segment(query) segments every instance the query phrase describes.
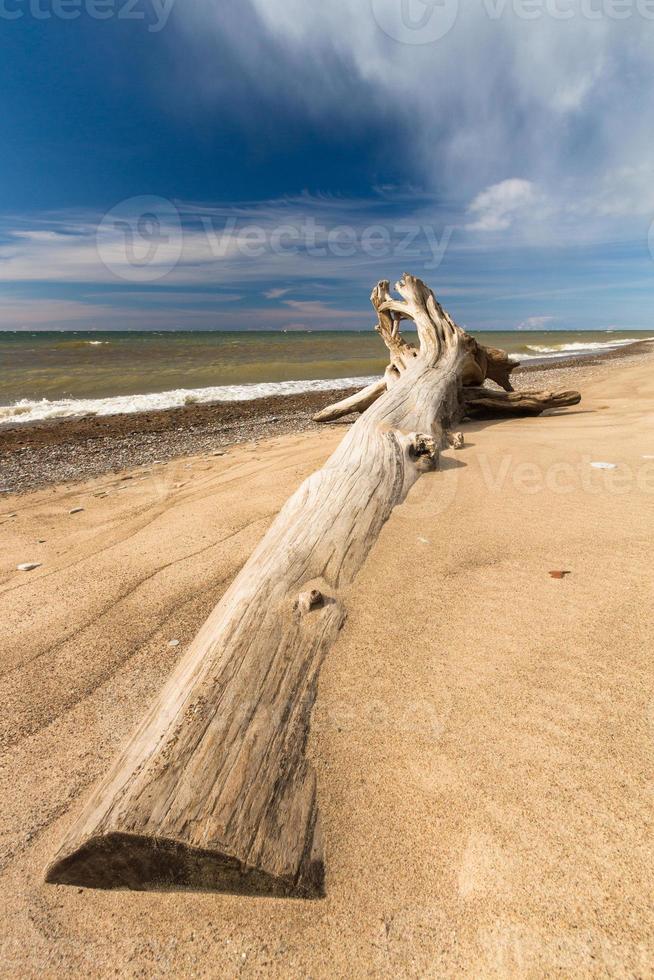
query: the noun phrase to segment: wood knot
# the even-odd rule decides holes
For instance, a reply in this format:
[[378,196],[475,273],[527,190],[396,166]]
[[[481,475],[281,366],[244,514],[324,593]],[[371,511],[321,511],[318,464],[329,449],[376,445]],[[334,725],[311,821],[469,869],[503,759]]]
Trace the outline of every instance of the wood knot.
[[460,432],[447,432],[447,439],[448,445],[452,448],[456,450],[464,448],[464,435]]
[[315,588],[308,591],[301,593],[296,600],[294,606],[301,614],[305,614],[314,609],[324,606],[324,597],[321,591]]
[[408,451],[411,458],[419,469],[424,470],[429,470],[434,469],[438,466],[439,452],[435,441],[431,436],[420,433],[416,433],[411,436],[408,446]]

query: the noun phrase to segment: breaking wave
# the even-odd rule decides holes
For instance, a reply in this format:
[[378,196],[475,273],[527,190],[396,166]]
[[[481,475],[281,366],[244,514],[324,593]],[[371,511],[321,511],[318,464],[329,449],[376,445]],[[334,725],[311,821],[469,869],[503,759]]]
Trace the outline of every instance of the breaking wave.
[[0,406],[0,425],[19,422],[24,423],[60,418],[69,418],[93,415],[99,416],[154,411],[194,404],[217,402],[243,401],[276,395],[288,395],[316,391],[342,390],[352,387],[363,387],[379,377],[349,377],[336,379],[300,380],[173,390],[148,394],[140,394],[91,399],[84,398],[51,400],[47,399],[36,400],[22,399],[9,406]]

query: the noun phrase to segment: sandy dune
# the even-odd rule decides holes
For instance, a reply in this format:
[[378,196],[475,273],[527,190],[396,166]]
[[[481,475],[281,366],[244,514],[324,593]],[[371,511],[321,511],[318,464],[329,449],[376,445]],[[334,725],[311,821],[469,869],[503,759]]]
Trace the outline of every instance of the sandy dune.
[[[0,696],[2,700],[0,887],[4,905],[0,970],[4,976],[248,976],[654,976],[653,704],[654,357],[588,369],[580,409],[555,417],[466,427],[466,449],[447,455],[442,472],[425,476],[385,528],[357,582],[346,597],[350,618],[323,668],[310,748],[318,772],[327,854],[327,898],[314,902],[243,898],[212,894],[98,892],[42,884],[42,870],[94,781],[102,774],[185,647],[292,489],[325,458],[343,434],[339,427],[159,466],[126,480],[114,477],[0,501]],[[17,563],[41,561],[33,572],[17,572]],[[594,469],[591,460],[617,463],[614,470]],[[556,581],[549,570],[571,572]]]

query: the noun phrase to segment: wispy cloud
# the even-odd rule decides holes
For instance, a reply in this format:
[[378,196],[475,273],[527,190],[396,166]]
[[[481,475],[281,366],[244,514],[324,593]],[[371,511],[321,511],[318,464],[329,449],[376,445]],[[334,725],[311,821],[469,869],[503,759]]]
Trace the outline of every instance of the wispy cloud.
[[488,186],[468,200],[441,202],[433,195],[410,195],[390,189],[369,198],[341,198],[310,195],[261,202],[200,204],[178,202],[163,212],[157,224],[142,224],[134,214],[128,222],[108,222],[103,215],[72,211],[0,221],[0,292],[7,299],[0,311],[0,329],[65,327],[67,309],[57,304],[70,301],[68,322],[87,329],[125,328],[272,329],[302,324],[313,329],[370,326],[369,292],[378,278],[396,279],[406,270],[424,276],[458,319],[473,328],[526,328],[537,300],[544,316],[570,327],[629,315],[629,325],[647,328],[654,317],[654,263],[648,251],[643,196],[648,192],[643,168],[604,179],[600,193],[590,193],[583,181],[553,190],[515,176]]
[[8,298],[0,297],[0,329],[16,331],[42,329],[108,329],[115,323],[116,311],[112,306],[94,305],[79,301],[29,298]]
[[351,311],[340,309],[335,309],[328,304],[322,301],[309,300],[305,301],[285,300],[284,305],[291,309],[295,314],[308,317],[325,317],[337,319],[349,315]]

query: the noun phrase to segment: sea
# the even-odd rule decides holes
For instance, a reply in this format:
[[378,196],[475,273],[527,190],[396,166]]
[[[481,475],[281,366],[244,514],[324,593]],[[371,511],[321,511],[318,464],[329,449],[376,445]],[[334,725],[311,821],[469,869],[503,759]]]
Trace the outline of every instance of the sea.
[[[134,332],[0,332],[0,425],[93,414],[106,415],[163,409],[187,404],[252,399],[268,395],[347,388],[368,383],[382,373],[387,362],[386,351],[379,337],[371,331],[217,332],[164,331]],[[484,331],[475,335],[482,344],[503,348],[519,362],[548,363],[572,356],[585,357],[654,338],[645,331],[552,331],[506,332]]]

